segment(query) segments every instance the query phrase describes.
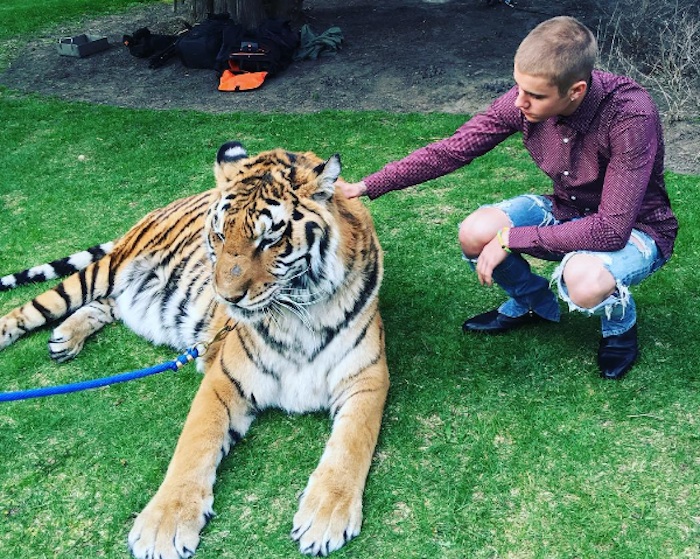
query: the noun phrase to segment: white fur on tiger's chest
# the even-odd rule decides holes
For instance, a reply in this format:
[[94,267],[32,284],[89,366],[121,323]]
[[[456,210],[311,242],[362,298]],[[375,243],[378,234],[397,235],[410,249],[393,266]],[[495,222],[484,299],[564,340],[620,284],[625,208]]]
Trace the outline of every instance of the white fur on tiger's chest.
[[[366,366],[369,359],[366,355],[362,344],[349,350],[356,336],[353,330],[348,329],[341,332],[320,350],[318,346],[318,339],[311,331],[297,329],[294,343],[290,343],[287,350],[283,353],[276,352],[273,347],[267,344],[254,346],[260,351],[256,354],[257,364],[248,362],[243,366],[232,362],[228,365],[235,373],[245,393],[251,397],[260,409],[272,407],[295,413],[310,412],[328,409],[339,382],[359,371]],[[305,351],[298,344],[304,340],[308,344]]]

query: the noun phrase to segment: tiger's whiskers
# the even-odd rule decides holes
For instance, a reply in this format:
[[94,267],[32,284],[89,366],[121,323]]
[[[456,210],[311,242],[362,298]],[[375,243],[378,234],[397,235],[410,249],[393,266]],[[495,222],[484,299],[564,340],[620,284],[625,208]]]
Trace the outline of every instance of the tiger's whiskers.
[[[312,313],[306,308],[324,300],[330,294],[326,290],[320,289],[313,291],[304,288],[294,287],[290,285],[293,281],[305,275],[309,269],[308,264],[305,268],[286,278],[280,279],[279,283],[281,287],[277,293],[274,301],[271,306],[271,311],[282,317],[284,310],[289,311],[299,319],[309,330],[313,330],[310,318]],[[280,323],[275,320],[275,324],[280,328]]]
[[268,319],[277,329],[281,329],[280,322],[277,320],[276,311],[279,316],[279,312],[276,306],[272,306],[265,309],[265,314]]
[[274,307],[281,316],[284,308],[296,316],[308,329],[314,331],[310,321],[310,315],[307,309],[298,305],[293,301],[279,298],[274,301]]
[[309,306],[324,300],[328,294],[325,290],[320,290],[315,293],[296,288],[285,287],[280,290],[281,296],[299,306]]

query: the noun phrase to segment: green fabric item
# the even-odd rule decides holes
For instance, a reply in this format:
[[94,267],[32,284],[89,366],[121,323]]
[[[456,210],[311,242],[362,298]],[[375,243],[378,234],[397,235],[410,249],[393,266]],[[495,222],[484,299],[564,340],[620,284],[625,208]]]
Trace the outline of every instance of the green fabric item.
[[318,35],[314,32],[308,24],[302,26],[300,33],[300,45],[294,56],[294,60],[315,59],[319,58],[320,56],[335,55],[340,48],[343,40],[343,35],[340,27],[331,27],[322,33]]

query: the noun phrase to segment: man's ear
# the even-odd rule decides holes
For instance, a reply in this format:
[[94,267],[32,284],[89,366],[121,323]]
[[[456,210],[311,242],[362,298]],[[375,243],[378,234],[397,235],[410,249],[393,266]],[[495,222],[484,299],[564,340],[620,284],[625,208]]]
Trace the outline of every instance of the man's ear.
[[575,101],[580,98],[586,93],[587,87],[587,82],[583,80],[579,80],[581,81],[576,82],[569,88],[568,95],[571,101]]

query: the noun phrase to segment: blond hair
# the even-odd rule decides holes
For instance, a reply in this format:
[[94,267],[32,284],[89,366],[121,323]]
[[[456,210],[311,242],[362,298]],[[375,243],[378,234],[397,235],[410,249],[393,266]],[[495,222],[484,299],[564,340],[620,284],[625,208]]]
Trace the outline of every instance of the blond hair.
[[574,17],[558,16],[541,23],[530,32],[521,43],[515,55],[515,65],[520,73],[546,78],[559,89],[560,95],[564,96],[571,85],[579,81],[589,81],[597,56],[597,41],[592,32]]

